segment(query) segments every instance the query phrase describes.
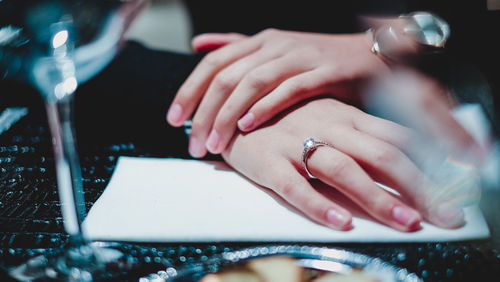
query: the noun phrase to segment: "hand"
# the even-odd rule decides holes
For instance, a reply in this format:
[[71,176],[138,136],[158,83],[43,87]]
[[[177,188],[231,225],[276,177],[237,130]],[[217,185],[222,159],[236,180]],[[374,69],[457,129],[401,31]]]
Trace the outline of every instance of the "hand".
[[222,47],[208,54],[200,63],[179,90],[169,110],[167,121],[174,126],[181,126],[198,107],[193,118],[189,152],[195,157],[203,157],[209,151],[216,154],[224,150],[238,126],[241,131],[251,131],[280,112],[302,100],[318,95],[328,94],[344,100],[355,101],[359,100],[356,89],[362,79],[387,70],[385,63],[370,51],[372,42],[370,34],[332,35],[271,30],[267,30],[251,37],[235,34],[214,34],[202,35],[194,39],[195,48],[204,50]]
[[[352,215],[342,204],[313,188],[314,181],[308,182],[301,162],[302,144],[309,137],[331,144],[335,149],[323,145],[313,152],[308,160],[308,170],[321,181],[328,185],[330,190],[336,189],[349,198],[375,219],[397,230],[404,231],[413,231],[419,229],[422,218],[440,227],[453,228],[463,225],[464,217],[462,209],[443,203],[437,207],[432,194],[434,186],[425,186],[430,183],[426,177],[404,152],[407,143],[415,137],[413,131],[395,123],[366,114],[358,109],[330,98],[323,98],[300,105],[292,111],[274,119],[268,124],[251,133],[237,133],[222,156],[234,168],[258,184],[272,189],[291,205],[316,222],[335,229],[345,230],[350,228]],[[395,189],[402,197],[397,197],[385,191],[375,184],[375,180]]]
[[[413,144],[413,150],[426,150],[429,145],[438,147],[441,155],[448,156],[461,162],[477,166],[481,165],[488,153],[488,144],[479,144],[452,115],[452,111],[456,104],[450,93],[436,81],[411,69],[397,68],[390,72],[376,78],[370,87],[364,98],[363,104],[378,116],[390,118],[394,122],[408,126],[418,132],[421,140],[427,140],[422,144]],[[436,150],[430,150],[430,155],[424,155],[420,152],[421,158],[430,159]]]

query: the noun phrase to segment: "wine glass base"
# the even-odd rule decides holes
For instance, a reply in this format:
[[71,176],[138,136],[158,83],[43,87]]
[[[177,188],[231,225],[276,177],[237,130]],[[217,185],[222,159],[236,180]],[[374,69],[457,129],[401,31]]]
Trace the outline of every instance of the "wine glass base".
[[134,265],[127,261],[125,256],[122,252],[111,245],[105,246],[101,243],[96,242],[75,247],[71,247],[61,251],[48,254],[44,254],[33,258],[9,271],[10,276],[19,281],[48,280],[81,281],[93,281],[98,276],[109,271],[119,272],[133,269]]

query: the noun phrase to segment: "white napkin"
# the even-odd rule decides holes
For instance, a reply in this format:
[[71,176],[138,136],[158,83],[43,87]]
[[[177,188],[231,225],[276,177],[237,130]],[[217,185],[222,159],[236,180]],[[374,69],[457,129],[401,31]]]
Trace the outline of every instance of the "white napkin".
[[107,188],[91,209],[84,223],[85,232],[89,238],[99,240],[119,240],[141,242],[206,242],[229,241],[272,242],[387,242],[448,241],[478,239],[489,237],[489,230],[480,210],[476,205],[465,209],[466,226],[455,230],[444,230],[423,222],[422,230],[412,233],[399,232],[369,219],[358,213],[353,220],[353,229],[349,231],[336,231],[322,226],[311,221],[284,204],[270,191],[257,185],[235,172],[222,162],[205,162],[192,160],[170,159],[156,159],[121,157]]

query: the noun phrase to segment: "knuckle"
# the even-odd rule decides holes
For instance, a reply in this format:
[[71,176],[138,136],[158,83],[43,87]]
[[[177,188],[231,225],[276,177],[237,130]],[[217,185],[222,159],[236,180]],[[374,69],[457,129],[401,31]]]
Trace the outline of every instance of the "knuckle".
[[249,87],[253,89],[260,89],[265,88],[268,84],[268,82],[262,72],[256,71],[252,71],[246,75],[245,80],[245,81],[248,86]]
[[293,195],[295,194],[295,182],[288,178],[281,178],[283,179],[279,180],[275,187],[276,187],[276,192],[283,197],[290,200],[293,199]]
[[353,169],[355,164],[353,160],[346,156],[341,156],[343,157],[340,157],[334,161],[329,163],[330,164],[326,167],[325,171],[329,177],[335,178],[339,178],[343,177],[346,173]]
[[258,35],[265,36],[271,36],[275,35],[278,31],[276,28],[267,28],[262,31],[258,33]]
[[293,48],[288,55],[291,57],[299,58],[303,58],[305,62],[309,61],[308,67],[309,66],[313,66],[315,65],[314,61],[316,60],[319,55],[317,52],[311,52],[311,48],[307,45],[305,45],[306,43],[300,41],[294,38],[287,38],[283,40],[282,39],[283,46],[288,48],[293,47]]
[[221,73],[217,74],[213,81],[213,84],[215,88],[219,91],[227,92],[233,89],[235,84],[236,84],[236,80],[229,75],[225,72],[219,72]]
[[221,56],[219,56],[219,52],[215,51],[208,53],[203,59],[203,63],[213,68],[214,67],[218,67],[222,62]]
[[229,36],[236,37],[242,37],[242,34],[235,32],[230,32],[226,34]]
[[344,107],[345,107],[345,111],[351,115],[365,115],[365,113],[363,111],[356,107],[352,105],[347,105],[345,104],[341,106]]
[[192,126],[191,124],[192,132],[195,133],[199,132],[205,128],[206,128],[207,125],[204,118],[195,117],[192,121]]
[[387,164],[392,163],[398,158],[398,154],[393,150],[385,146],[381,146],[375,150],[373,158],[374,162],[378,165],[383,165]]
[[300,93],[305,91],[306,89],[306,87],[302,80],[301,80],[297,78],[293,78],[286,80],[283,84],[283,86],[286,92],[289,93]]
[[339,65],[335,64],[333,64],[323,67],[323,72],[324,70],[325,75],[327,75],[331,77],[335,77],[339,76],[340,73],[342,73],[342,69]]

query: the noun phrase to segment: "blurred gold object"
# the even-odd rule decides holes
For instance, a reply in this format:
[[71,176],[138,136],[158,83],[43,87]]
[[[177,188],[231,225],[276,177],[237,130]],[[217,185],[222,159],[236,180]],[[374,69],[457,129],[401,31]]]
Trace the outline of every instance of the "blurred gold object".
[[380,281],[367,273],[358,269],[354,269],[348,273],[338,273],[304,267],[300,266],[297,259],[287,256],[274,256],[255,259],[250,260],[244,264],[235,267],[215,274],[209,274],[203,277],[201,282],[292,282],[334,282],[338,281],[353,282],[375,282]]

